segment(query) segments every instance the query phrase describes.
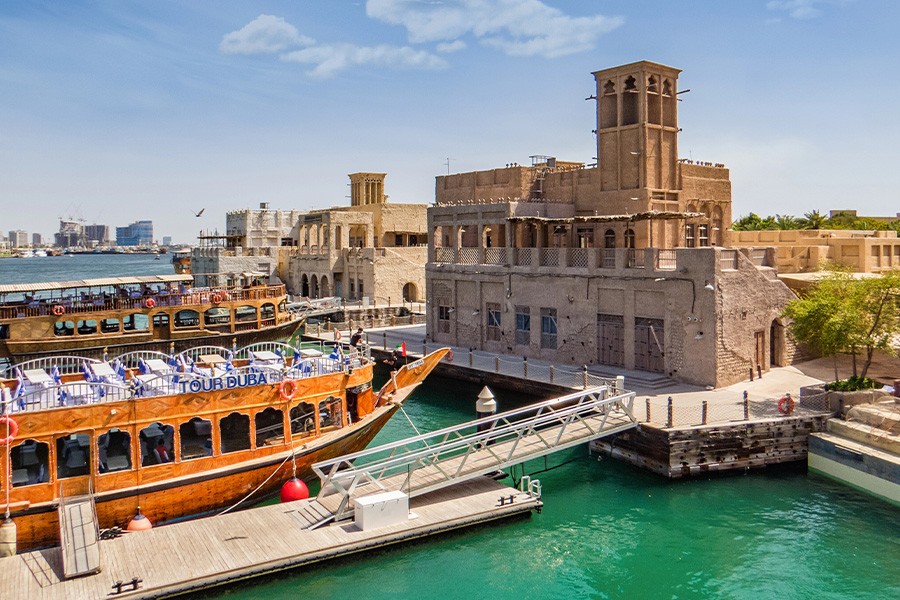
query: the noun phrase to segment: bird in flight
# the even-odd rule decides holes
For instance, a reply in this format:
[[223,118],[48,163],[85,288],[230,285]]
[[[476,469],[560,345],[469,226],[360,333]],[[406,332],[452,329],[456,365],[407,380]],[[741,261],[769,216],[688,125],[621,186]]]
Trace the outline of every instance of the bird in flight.
[[203,213],[205,210],[205,208],[202,208],[200,211],[195,214],[196,217],[200,217]]

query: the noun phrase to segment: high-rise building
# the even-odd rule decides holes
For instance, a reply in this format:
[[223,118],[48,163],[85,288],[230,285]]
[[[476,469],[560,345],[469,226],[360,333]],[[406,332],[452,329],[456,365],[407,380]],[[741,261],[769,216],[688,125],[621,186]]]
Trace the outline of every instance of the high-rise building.
[[172,237],[170,236],[163,236],[162,239],[162,245],[164,246],[168,246],[172,245]]
[[26,231],[20,230],[11,230],[9,233],[10,246],[14,248],[17,247],[24,247],[28,245],[28,235]]
[[145,220],[135,222],[125,227],[116,227],[116,244],[119,246],[150,246],[153,242],[153,228],[152,221]]
[[102,225],[94,224],[84,226],[84,236],[88,244],[95,245],[107,245],[110,240],[110,229],[108,225]]
[[39,247],[43,245],[41,233],[33,233],[32,236],[32,245],[35,247]]
[[84,227],[81,223],[74,221],[62,221],[61,219],[58,233],[55,234],[55,245],[62,248],[69,247],[83,246],[84,241]]

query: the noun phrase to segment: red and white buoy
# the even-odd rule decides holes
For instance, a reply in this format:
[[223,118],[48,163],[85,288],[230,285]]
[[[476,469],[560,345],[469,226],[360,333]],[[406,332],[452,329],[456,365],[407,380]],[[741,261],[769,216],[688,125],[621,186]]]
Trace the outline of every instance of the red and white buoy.
[[287,480],[281,488],[280,499],[282,503],[305,499],[309,498],[309,490],[307,486],[303,481],[296,477],[292,477],[291,479]]
[[140,507],[138,507],[136,515],[131,519],[126,528],[129,531],[134,532],[150,530],[153,526],[152,522],[145,516],[141,512]]

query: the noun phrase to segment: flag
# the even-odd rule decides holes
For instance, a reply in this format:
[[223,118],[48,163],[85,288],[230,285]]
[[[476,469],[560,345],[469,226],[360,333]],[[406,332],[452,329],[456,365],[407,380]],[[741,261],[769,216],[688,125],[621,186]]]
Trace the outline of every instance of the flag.
[[407,355],[407,349],[406,344],[407,343],[403,342],[401,344],[401,355],[404,357],[408,356]]

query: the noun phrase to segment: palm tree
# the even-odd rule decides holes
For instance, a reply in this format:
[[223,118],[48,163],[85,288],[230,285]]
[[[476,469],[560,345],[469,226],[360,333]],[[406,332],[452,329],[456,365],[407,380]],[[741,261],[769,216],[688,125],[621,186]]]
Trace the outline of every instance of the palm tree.
[[818,210],[814,210],[804,214],[803,218],[799,220],[803,229],[824,229],[828,222],[829,218],[821,214],[820,214]]

